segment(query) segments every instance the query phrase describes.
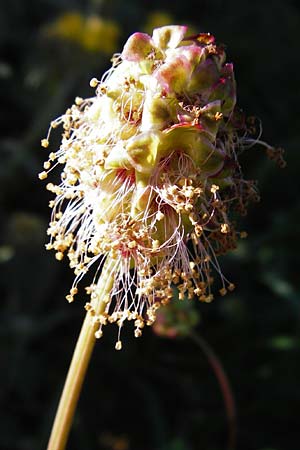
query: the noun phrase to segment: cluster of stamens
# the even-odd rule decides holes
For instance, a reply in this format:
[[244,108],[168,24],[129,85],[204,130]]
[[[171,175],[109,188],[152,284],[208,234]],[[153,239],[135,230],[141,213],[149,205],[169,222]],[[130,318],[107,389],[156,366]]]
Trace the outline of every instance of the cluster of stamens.
[[[185,38],[186,27],[172,26],[154,30],[153,37],[138,32],[129,38],[121,55],[113,57],[113,66],[100,81],[92,78],[91,86],[96,88],[96,96],[85,100],[76,97],[75,104],[51,124],[48,135],[42,142],[43,147],[48,148],[50,131],[59,125],[63,127],[62,143],[57,152],[51,152],[39,177],[45,180],[51,170],[59,164],[64,165],[59,186],[49,182],[46,188],[56,196],[50,203],[52,215],[48,231],[50,239],[46,249],[54,249],[58,260],[67,255],[76,278],[66,299],[71,303],[78,291],[78,283],[91,268],[96,268],[93,283],[85,288],[92,300],[85,306],[92,318],[97,339],[102,336],[102,327],[108,323],[116,323],[120,330],[116,348],[121,349],[120,331],[126,319],[134,322],[136,338],[141,335],[143,327],[154,323],[157,309],[171,301],[176,290],[180,300],[197,298],[205,303],[212,300],[213,272],[217,273],[221,282],[219,293],[224,295],[235,287],[222,273],[217,260],[217,256],[235,248],[238,237],[244,234],[237,232],[231,217],[233,210],[244,214],[249,201],[257,196],[256,188],[253,182],[244,180],[237,157],[237,151],[245,139],[244,130],[235,125],[235,85],[232,64],[225,64],[224,49],[216,46],[212,35],[204,34]],[[97,313],[93,305],[103,293],[101,289],[101,273],[107,260],[114,261],[110,268],[113,281],[112,288],[101,300],[105,306],[101,313]]]

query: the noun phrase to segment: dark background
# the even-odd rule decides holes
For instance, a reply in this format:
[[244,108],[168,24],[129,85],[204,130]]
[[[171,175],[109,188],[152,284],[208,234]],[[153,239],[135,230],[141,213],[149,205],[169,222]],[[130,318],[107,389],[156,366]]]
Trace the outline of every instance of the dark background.
[[[263,124],[263,139],[286,150],[287,167],[282,170],[268,160],[260,148],[253,148],[241,158],[245,177],[258,179],[262,202],[253,206],[240,226],[250,234],[233,253],[222,260],[223,271],[237,286],[235,292],[208,305],[194,303],[170,319],[170,327],[188,335],[171,339],[159,335],[149,328],[141,339],[134,339],[131,328],[123,333],[123,351],[115,352],[116,328],[105,329],[104,338],[97,344],[76,415],[68,448],[74,450],[220,450],[228,449],[228,423],[221,391],[211,362],[190,334],[201,336],[216,353],[228,376],[236,402],[238,429],[236,450],[300,450],[300,370],[299,230],[300,215],[299,190],[299,51],[300,5],[296,0],[250,1],[229,0],[167,1],[142,1],[11,0],[1,3],[0,20],[1,139],[0,184],[0,211],[1,367],[0,400],[1,404],[0,447],[4,450],[37,450],[45,448],[63,382],[84,314],[84,297],[70,306],[65,301],[73,276],[66,264],[55,261],[54,255],[45,251],[49,194],[37,177],[45,157],[45,150],[40,147],[40,139],[45,136],[50,121],[65,111],[76,95],[87,96],[94,95],[88,84],[91,76],[99,76],[109,67],[111,54],[121,49],[128,35],[137,30],[144,31],[165,23],[187,23],[196,31],[213,33],[219,42],[226,44],[228,61],[234,61],[238,88],[239,105],[249,114],[258,116]],[[195,316],[199,323],[191,332]],[[90,16],[97,16],[96,21],[88,22]],[[51,145],[60,139],[57,132]],[[78,23],[86,23],[83,32]]]

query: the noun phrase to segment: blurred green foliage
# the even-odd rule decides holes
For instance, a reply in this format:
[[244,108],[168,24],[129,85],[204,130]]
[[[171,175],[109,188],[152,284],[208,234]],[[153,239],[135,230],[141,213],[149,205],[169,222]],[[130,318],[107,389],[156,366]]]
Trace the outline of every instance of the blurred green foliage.
[[[39,141],[46,134],[49,121],[62,113],[75,97],[93,95],[88,83],[92,76],[100,76],[109,66],[109,53],[120,49],[130,33],[169,22],[189,24],[193,30],[211,32],[228,46],[228,60],[235,63],[240,107],[262,119],[264,140],[286,149],[287,169],[280,170],[258,149],[254,148],[245,153],[242,160],[246,177],[258,179],[262,201],[252,208],[242,224],[249,234],[236,251],[222,261],[224,272],[238,286],[235,292],[208,305],[196,304],[188,315],[197,332],[214,348],[227,372],[236,400],[238,415],[238,450],[299,450],[300,365],[299,232],[300,212],[299,189],[299,82],[298,78],[300,13],[299,3],[292,0],[259,1],[217,0],[180,1],[96,0],[33,0],[29,2],[11,0],[0,5],[1,156],[0,175],[0,284],[2,305],[0,330],[1,362],[1,420],[0,447],[4,450],[36,450],[45,448],[56,406],[83,316],[84,297],[70,306],[63,300],[73,278],[70,269],[45,251],[49,196],[37,178],[44,156]],[[189,337],[161,337],[148,330],[141,340],[135,340],[130,330],[124,332],[124,350],[118,353],[113,350],[117,329],[108,329],[96,348],[76,416],[69,444],[71,450],[226,450],[228,432],[225,412],[219,388],[208,361]],[[77,20],[70,31],[61,19],[72,16]]]

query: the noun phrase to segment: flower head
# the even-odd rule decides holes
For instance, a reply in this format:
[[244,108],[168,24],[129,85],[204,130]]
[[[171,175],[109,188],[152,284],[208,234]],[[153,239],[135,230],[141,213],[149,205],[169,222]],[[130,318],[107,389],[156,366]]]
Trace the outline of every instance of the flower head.
[[[143,33],[135,33],[127,41],[121,54],[114,56],[112,66],[100,81],[92,78],[91,86],[96,88],[96,96],[84,100],[80,98],[60,117],[51,123],[50,130],[61,124],[64,130],[60,148],[50,155],[39,178],[46,178],[52,168],[59,164],[63,166],[60,185],[50,183],[46,186],[56,197],[50,202],[52,217],[48,231],[50,239],[47,249],[54,249],[59,260],[66,254],[76,276],[68,298],[71,302],[77,291],[77,284],[89,270],[94,270],[94,281],[86,289],[93,299],[99,295],[99,280],[104,260],[111,261],[109,268],[115,279],[107,299],[105,311],[94,318],[99,327],[96,336],[102,335],[102,326],[108,322],[116,322],[120,329],[126,319],[135,321],[135,337],[140,335],[145,324],[154,323],[156,310],[162,305],[169,303],[173,296],[174,288],[178,290],[180,299],[197,297],[200,301],[209,302],[213,299],[212,287],[214,271],[219,275],[221,295],[235,287],[223,276],[216,257],[234,248],[239,235],[232,220],[233,210],[244,214],[249,200],[258,198],[254,182],[244,180],[238,159],[238,154],[244,142],[248,143],[245,122],[236,107],[236,88],[232,63],[226,63],[224,49],[216,45],[212,34],[202,34],[186,37],[187,29],[183,26],[166,26],[154,30],[152,37]],[[48,146],[49,136],[41,142],[44,147]],[[93,310],[89,303],[86,309]]]
[[110,54],[117,48],[117,42],[120,32],[117,24],[109,20],[107,20],[96,15],[84,16],[78,12],[66,12],[61,15],[53,22],[44,28],[44,34],[50,38],[54,38],[75,44],[87,51],[92,52],[102,52],[106,54]]

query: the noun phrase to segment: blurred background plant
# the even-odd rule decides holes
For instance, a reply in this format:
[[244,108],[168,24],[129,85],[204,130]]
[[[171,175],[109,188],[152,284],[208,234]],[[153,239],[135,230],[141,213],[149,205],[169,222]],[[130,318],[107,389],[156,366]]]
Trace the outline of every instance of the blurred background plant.
[[222,261],[225,275],[230,274],[237,287],[235,292],[208,305],[191,303],[166,311],[154,330],[147,330],[142,339],[136,340],[125,330],[123,352],[114,352],[115,329],[108,330],[96,348],[78,409],[69,445],[69,449],[110,450],[221,450],[227,448],[228,423],[221,393],[208,359],[189,338],[190,331],[202,339],[217,353],[230,381],[237,407],[238,421],[237,450],[299,450],[300,365],[299,232],[300,210],[298,173],[300,169],[298,111],[298,57],[297,45],[300,22],[300,6],[295,0],[242,2],[235,0],[192,0],[188,3],[160,1],[40,0],[25,2],[11,0],[0,6],[1,154],[0,179],[0,286],[2,297],[0,339],[2,361],[0,398],[2,407],[0,447],[6,450],[33,450],[45,447],[55,409],[84,312],[84,297],[70,306],[64,300],[73,275],[65,263],[58,264],[44,249],[49,211],[46,204],[50,198],[37,178],[44,156],[39,141],[45,134],[50,120],[61,114],[78,94],[83,97],[93,95],[88,82],[94,76],[100,76],[110,65],[111,53],[120,50],[128,35],[137,30],[149,32],[154,27],[170,23],[187,23],[193,31],[212,32],[219,42],[226,42],[228,61],[234,61],[238,87],[239,104],[250,114],[259,116],[263,124],[263,134],[266,141],[286,148],[287,169],[280,170],[259,150],[253,148],[245,153],[242,160],[246,177],[258,179],[262,201],[252,209],[242,225],[249,234],[236,251]]

